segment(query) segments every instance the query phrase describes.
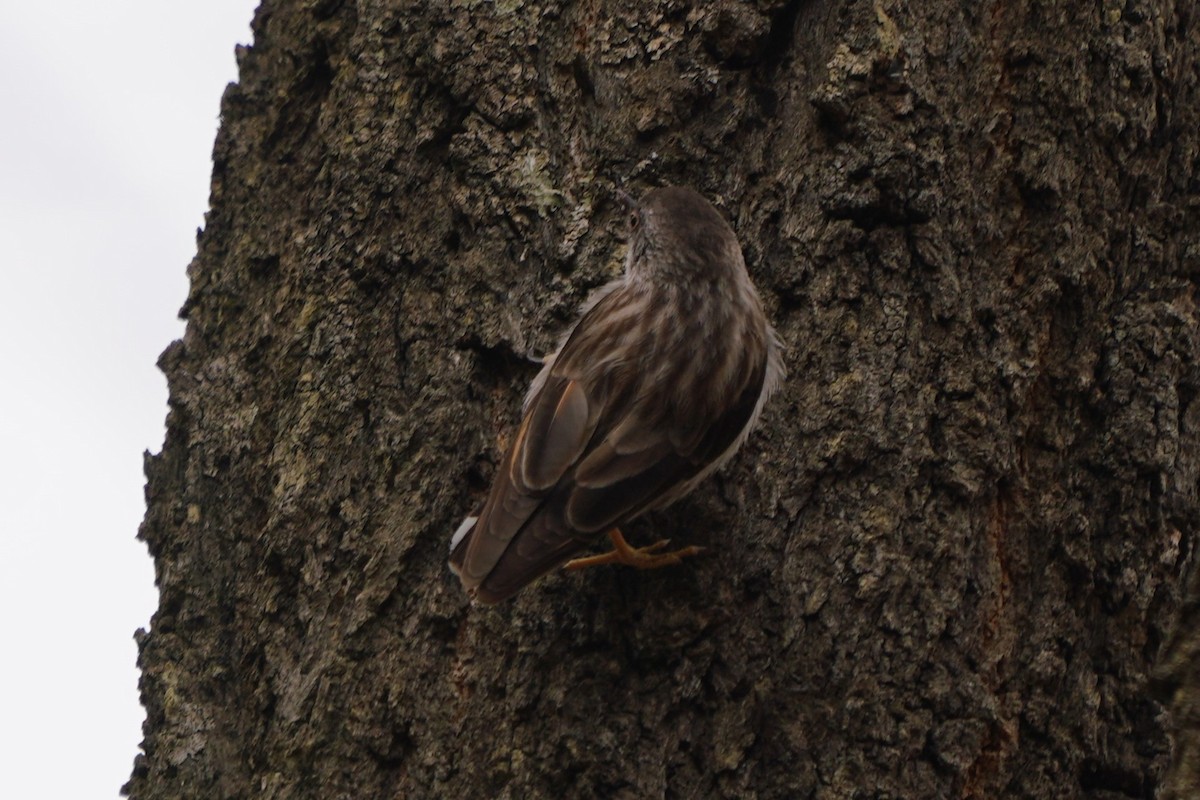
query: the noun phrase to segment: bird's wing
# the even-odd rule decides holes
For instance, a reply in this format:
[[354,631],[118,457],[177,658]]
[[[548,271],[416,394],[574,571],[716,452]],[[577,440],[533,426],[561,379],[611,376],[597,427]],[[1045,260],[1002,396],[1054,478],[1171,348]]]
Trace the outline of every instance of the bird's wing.
[[[629,385],[613,370],[585,370],[572,365],[595,363],[587,354],[596,339],[593,315],[619,313],[620,293],[607,296],[581,320],[551,365],[539,390],[529,401],[521,426],[494,480],[493,487],[456,565],[463,583],[483,602],[498,602],[570,558],[597,536],[663,502],[727,451],[750,421],[764,384],[766,351],[747,353],[745,367],[731,385],[727,396],[700,419],[672,412],[672,403],[654,393],[622,391],[616,387]],[[667,397],[679,387],[661,386],[657,390]]]
[[[470,590],[478,586],[493,572],[509,548],[522,555],[522,561],[540,561],[540,552],[565,544],[570,532],[554,523],[559,515],[547,516],[544,508],[567,471],[581,455],[595,423],[595,414],[579,382],[551,376],[530,404],[513,443],[497,471],[490,494],[479,515],[457,568],[464,586]],[[521,539],[543,540],[529,552],[529,542],[513,541],[523,529],[530,529]],[[546,518],[537,526],[528,525],[535,515]]]
[[566,521],[575,531],[604,532],[652,508],[660,507],[678,498],[676,491],[716,461],[738,438],[750,420],[763,387],[765,358],[749,362],[744,373],[725,399],[704,419],[663,418],[641,410],[635,405],[621,414],[617,423],[581,457],[574,473],[574,484],[565,508]]
[[[523,418],[515,438],[499,467],[489,495],[472,529],[452,551],[451,564],[468,590],[477,590],[509,550],[508,562],[520,561],[519,570],[527,583],[555,566],[557,561],[546,562],[548,552],[563,549],[562,561],[587,541],[571,537],[569,529],[562,525],[561,513],[552,512],[561,504],[559,485],[583,453],[597,426],[601,409],[581,380],[564,373],[561,358],[594,341],[594,320],[620,301],[620,294],[606,287],[606,295],[587,310],[557,353],[534,381],[534,388],[526,402]],[[512,547],[514,538],[524,530],[522,540]]]

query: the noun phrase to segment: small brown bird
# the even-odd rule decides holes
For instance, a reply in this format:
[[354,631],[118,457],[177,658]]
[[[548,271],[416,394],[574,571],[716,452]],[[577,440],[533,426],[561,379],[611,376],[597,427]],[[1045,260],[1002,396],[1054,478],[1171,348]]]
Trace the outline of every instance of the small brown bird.
[[452,538],[450,564],[473,599],[486,603],[500,602],[579,553],[607,532],[615,549],[603,555],[571,561],[568,569],[613,562],[647,569],[672,564],[700,551],[696,546],[665,553],[666,540],[636,550],[626,543],[618,527],[642,514],[677,501],[731,457],[744,442],[765,403],[784,377],[780,342],[766,318],[733,229],[707,200],[690,188],[668,187],[650,191],[636,204],[628,198],[630,236],[624,277],[597,290],[584,305],[580,318],[534,380],[525,399],[523,419],[478,516],[466,518]]

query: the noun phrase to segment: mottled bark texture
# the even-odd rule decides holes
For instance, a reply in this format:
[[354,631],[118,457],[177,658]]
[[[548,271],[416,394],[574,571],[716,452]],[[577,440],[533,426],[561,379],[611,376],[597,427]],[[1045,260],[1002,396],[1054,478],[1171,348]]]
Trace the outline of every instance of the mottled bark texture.
[[[1200,418],[1197,323],[1200,17],[1192,1],[900,0],[550,2],[266,0],[222,108],[209,215],[190,274],[186,335],[162,356],[172,402],[164,452],[147,460],[149,511],[141,533],[155,557],[162,603],[140,645],[147,738],[128,790],[136,798],[942,798],[1194,797],[1200,760],[1196,590],[1184,591],[1199,529]],[[448,535],[486,489],[536,367],[525,356],[548,350],[587,293],[621,269],[619,179],[636,193],[661,182],[694,185],[729,215],[788,349],[789,379],[739,458],[685,502],[631,526],[631,540],[706,545],[710,554],[671,570],[558,572],[498,608],[472,608],[445,565]]]

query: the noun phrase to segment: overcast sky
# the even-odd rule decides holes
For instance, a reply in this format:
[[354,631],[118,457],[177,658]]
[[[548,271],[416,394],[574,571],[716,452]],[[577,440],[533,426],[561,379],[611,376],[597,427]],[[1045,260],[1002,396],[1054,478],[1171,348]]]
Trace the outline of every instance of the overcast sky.
[[142,452],[161,450],[166,403],[166,382],[155,366],[158,354],[183,331],[176,316],[188,290],[185,273],[207,205],[211,153],[222,90],[236,75],[234,44],[248,42],[255,0],[12,2],[0,8],[0,376],[0,743],[0,798],[115,798],[130,772],[142,735],[133,631],[146,626],[156,605],[152,563],[135,534],[144,512]]

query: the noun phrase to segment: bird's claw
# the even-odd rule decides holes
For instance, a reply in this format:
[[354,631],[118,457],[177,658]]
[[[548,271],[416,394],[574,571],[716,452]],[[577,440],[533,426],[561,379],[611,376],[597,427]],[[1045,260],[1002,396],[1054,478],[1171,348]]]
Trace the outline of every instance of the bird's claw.
[[572,560],[565,565],[565,569],[576,570],[606,564],[622,564],[640,569],[653,569],[678,564],[686,557],[700,554],[705,549],[698,546],[689,546],[670,552],[660,552],[669,545],[670,539],[663,539],[641,548],[632,548],[624,539],[619,530],[615,529],[609,533],[615,548],[607,553]]

